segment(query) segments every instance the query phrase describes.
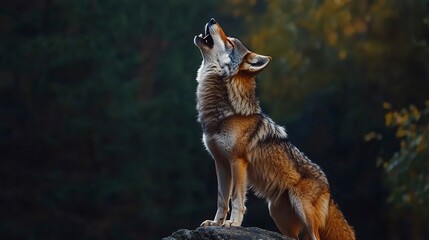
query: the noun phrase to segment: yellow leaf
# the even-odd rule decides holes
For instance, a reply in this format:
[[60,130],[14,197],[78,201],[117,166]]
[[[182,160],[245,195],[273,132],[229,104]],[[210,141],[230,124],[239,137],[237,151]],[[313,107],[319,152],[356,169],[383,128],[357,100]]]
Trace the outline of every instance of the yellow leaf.
[[416,120],[419,120],[421,114],[419,110],[413,105],[409,105],[411,106],[409,108],[411,113]]
[[387,126],[391,126],[393,117],[393,113],[392,112],[388,112],[385,116],[385,125]]
[[408,133],[409,132],[401,127],[400,126],[396,132],[396,136],[397,138],[401,138],[407,135]]
[[406,125],[406,122],[407,124],[409,118],[409,114],[406,109],[401,109],[401,113],[399,113],[395,112],[394,116],[393,116],[395,120],[396,125]]
[[425,139],[421,136],[419,136],[416,141],[417,141],[417,145],[416,150],[417,153],[421,153],[421,152],[425,151],[427,143],[426,145],[426,143]]
[[367,133],[364,137],[364,140],[367,142],[372,140],[373,138],[374,140],[375,134],[374,132],[369,132],[371,133]]
[[364,137],[364,140],[368,142],[369,141],[373,140],[374,139],[380,140],[382,139],[382,135],[378,133],[372,131],[372,132],[367,133]]
[[392,107],[392,105],[391,104],[387,102],[383,102],[383,108],[386,109],[391,109]]

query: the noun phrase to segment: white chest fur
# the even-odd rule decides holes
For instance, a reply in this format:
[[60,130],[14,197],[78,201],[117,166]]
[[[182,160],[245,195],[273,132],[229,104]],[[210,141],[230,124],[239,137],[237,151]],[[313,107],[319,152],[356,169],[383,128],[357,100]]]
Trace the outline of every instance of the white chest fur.
[[214,158],[222,157],[223,158],[229,158],[231,154],[231,151],[234,145],[236,140],[236,136],[232,133],[224,132],[220,132],[222,133],[217,133],[212,135],[204,134],[203,135],[203,141],[206,148]]

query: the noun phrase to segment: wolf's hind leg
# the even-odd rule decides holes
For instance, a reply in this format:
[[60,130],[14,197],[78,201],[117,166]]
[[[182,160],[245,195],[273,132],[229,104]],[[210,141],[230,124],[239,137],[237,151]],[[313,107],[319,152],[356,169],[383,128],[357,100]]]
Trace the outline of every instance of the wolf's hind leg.
[[319,224],[317,219],[315,207],[313,206],[311,202],[290,191],[288,193],[291,207],[296,216],[302,223],[305,231],[304,232],[307,237],[312,240],[320,240],[319,231]]
[[268,203],[269,211],[270,215],[276,224],[278,228],[284,235],[298,239],[298,236],[302,228],[302,223],[301,221],[294,212],[291,205],[287,191],[278,198],[273,200],[269,200]]

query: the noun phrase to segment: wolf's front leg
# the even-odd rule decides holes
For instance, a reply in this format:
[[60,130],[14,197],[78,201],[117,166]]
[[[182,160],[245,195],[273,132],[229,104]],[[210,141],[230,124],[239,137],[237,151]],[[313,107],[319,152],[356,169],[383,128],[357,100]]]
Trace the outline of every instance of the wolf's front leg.
[[221,226],[224,222],[226,218],[227,214],[229,210],[229,201],[231,193],[231,169],[230,164],[228,160],[224,158],[215,158],[215,162],[217,178],[218,186],[217,210],[214,220],[207,220],[202,223],[201,226]]
[[243,220],[243,216],[246,210],[245,204],[247,187],[247,161],[244,159],[238,158],[233,160],[231,165],[232,169],[233,187],[232,199],[231,204],[232,202],[232,210],[230,219],[224,223],[224,226],[240,226]]

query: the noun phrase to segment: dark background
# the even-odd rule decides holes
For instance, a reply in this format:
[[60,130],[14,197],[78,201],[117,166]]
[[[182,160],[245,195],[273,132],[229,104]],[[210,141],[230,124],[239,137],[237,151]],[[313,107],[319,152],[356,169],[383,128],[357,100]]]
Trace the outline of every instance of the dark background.
[[[195,100],[196,72],[202,60],[199,51],[193,44],[193,36],[202,32],[204,24],[214,16],[228,34],[240,38],[252,51],[273,57],[273,62],[258,78],[258,93],[264,110],[278,123],[286,127],[293,143],[324,169],[330,182],[332,194],[348,220],[355,228],[358,239],[427,239],[428,232],[429,158],[428,122],[427,118],[429,93],[429,0],[362,0],[254,1],[126,0],[77,0],[71,1],[49,0],[5,0],[0,5],[0,239],[159,239],[180,228],[195,228],[204,220],[214,217],[216,206],[216,180],[213,162],[201,143],[201,131],[196,119]],[[254,198],[249,192],[248,209],[243,225],[276,230],[263,200]],[[406,129],[406,135],[397,132]]]

